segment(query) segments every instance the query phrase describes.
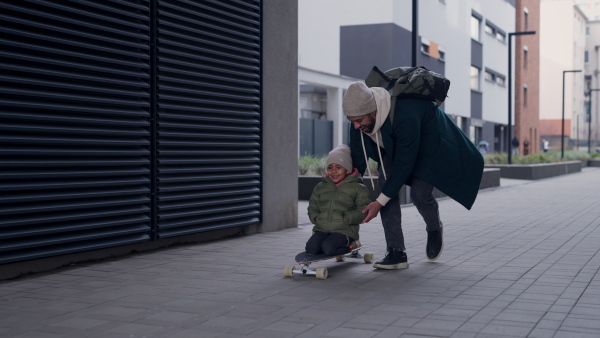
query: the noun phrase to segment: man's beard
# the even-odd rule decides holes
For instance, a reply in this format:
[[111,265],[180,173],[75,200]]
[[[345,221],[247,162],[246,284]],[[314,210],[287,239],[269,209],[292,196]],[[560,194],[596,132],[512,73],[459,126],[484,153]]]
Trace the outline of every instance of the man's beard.
[[367,133],[371,133],[373,131],[375,124],[374,118],[371,123],[367,125],[363,126],[365,127],[363,132]]

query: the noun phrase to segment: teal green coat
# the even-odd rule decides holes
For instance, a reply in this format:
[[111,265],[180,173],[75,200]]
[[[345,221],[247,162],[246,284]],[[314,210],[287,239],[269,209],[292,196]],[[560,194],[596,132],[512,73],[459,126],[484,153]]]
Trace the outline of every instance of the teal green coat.
[[[468,209],[472,207],[478,193],[483,171],[484,161],[482,156],[475,146],[447,115],[432,102],[424,99],[400,98],[392,97],[394,110],[385,121],[380,130],[386,154],[392,158],[393,164],[391,172],[386,172],[387,180],[381,192],[391,198],[395,197],[411,175],[429,183]],[[360,173],[364,173],[367,165],[361,143],[360,130],[351,127],[350,136],[350,145],[353,163]],[[365,134],[364,139],[367,155],[381,165],[376,143]],[[390,118],[393,112],[393,125]]]
[[314,224],[313,231],[318,231],[326,233],[341,233],[355,240],[359,240],[359,225],[366,215],[361,212],[371,201],[368,189],[362,184],[362,180],[358,174],[355,176],[349,176],[338,186],[328,177],[323,177],[323,180],[315,187],[309,200],[308,213],[310,220]]

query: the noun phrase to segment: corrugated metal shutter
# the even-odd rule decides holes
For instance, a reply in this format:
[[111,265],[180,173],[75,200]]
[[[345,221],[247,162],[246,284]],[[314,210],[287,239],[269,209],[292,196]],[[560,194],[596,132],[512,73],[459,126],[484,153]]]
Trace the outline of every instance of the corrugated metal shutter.
[[261,161],[260,132],[260,1],[199,1],[173,0],[159,2],[158,19],[158,136],[158,176],[158,236],[165,237],[258,223],[260,214],[260,165]]
[[149,240],[150,181],[149,176],[149,9],[147,1],[74,1],[0,1],[0,263],[82,251]]

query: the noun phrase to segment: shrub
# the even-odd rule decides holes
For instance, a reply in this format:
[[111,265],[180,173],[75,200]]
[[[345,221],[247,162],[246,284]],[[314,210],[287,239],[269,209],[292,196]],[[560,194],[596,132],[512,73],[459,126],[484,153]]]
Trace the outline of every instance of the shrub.
[[[378,176],[378,166],[377,162],[369,158],[368,165],[369,168],[372,176]],[[368,175],[369,171],[367,170],[368,171],[364,174],[367,175]]]
[[[588,152],[571,150],[569,151],[565,151],[564,158],[561,158],[561,151],[554,152],[534,154],[522,156],[523,155],[516,155],[512,156],[512,164],[528,164],[549,163],[567,161],[573,161],[578,160],[583,162],[595,157],[600,157],[600,154],[588,154]],[[485,164],[508,164],[508,153],[486,153],[484,157]]]
[[327,156],[322,156],[324,157],[319,157],[315,158],[315,160],[313,170],[316,175],[321,176],[325,175],[327,166],[326,164],[327,158]]
[[306,175],[311,171],[313,166],[314,166],[315,161],[315,157],[311,155],[300,156],[298,163],[298,174],[301,175]]

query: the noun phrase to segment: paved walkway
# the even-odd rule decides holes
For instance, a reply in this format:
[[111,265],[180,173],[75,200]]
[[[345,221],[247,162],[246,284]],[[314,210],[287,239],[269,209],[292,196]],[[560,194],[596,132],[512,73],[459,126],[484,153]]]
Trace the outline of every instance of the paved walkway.
[[[329,268],[329,278],[321,281],[309,276],[283,277],[283,269],[303,247],[311,232],[305,214],[306,202],[299,202],[299,228],[199,244],[179,246],[107,260],[76,265],[0,283],[0,337],[38,338],[73,337],[320,337],[600,337],[600,169],[589,168],[580,173],[519,184],[482,191],[472,210],[468,211],[450,199],[440,200],[440,210],[445,226],[445,250],[438,262],[427,262],[424,251],[426,236],[423,222],[413,206],[403,207],[406,240],[410,269],[398,271],[380,271],[365,263],[325,261],[318,265]],[[361,230],[362,242],[380,258],[384,253],[384,238],[380,221],[378,217]]]

